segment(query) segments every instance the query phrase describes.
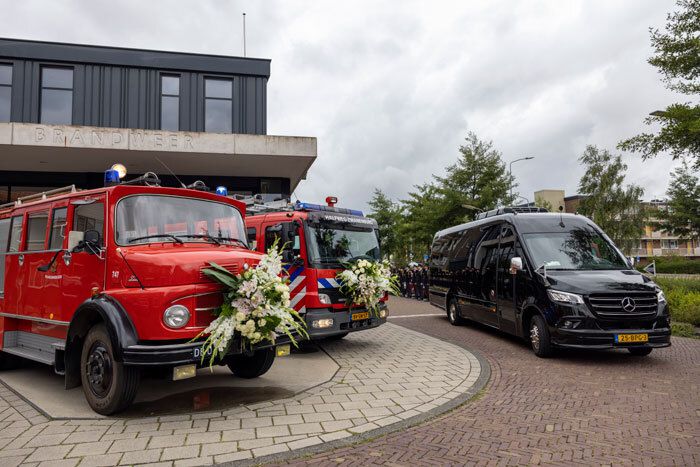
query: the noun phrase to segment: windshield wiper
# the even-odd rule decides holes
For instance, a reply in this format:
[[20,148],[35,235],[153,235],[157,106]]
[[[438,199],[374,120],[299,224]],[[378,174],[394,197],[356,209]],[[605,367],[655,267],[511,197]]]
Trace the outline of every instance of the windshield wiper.
[[151,234],[153,235],[149,235],[138,237],[132,238],[128,240],[127,239],[127,243],[132,243],[139,240],[155,238],[169,238],[173,241],[177,243],[182,244],[183,242],[182,240],[171,234]]
[[218,236],[220,237],[216,237],[217,240],[233,242],[235,242],[248,249],[248,245],[243,241],[237,238],[229,237],[224,237]]
[[190,238],[199,238],[209,240],[216,244],[217,245],[221,245],[220,241],[214,237],[208,234],[189,234],[185,235],[177,235],[177,237]]

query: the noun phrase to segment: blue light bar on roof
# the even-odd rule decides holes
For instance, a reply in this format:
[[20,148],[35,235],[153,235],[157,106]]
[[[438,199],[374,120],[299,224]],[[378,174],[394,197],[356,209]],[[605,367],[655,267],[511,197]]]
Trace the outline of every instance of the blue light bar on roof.
[[295,210],[300,211],[322,211],[340,213],[363,217],[364,215],[362,211],[358,210],[342,208],[303,202],[297,201],[295,204]]

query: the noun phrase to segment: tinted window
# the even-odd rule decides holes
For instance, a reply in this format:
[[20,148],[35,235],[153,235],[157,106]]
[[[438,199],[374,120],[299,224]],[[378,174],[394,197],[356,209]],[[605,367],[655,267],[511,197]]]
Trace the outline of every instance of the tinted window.
[[19,251],[22,232],[22,228],[23,216],[16,216],[12,218],[11,225],[11,229],[10,240],[8,250],[10,252],[17,252]]
[[26,246],[26,251],[37,251],[45,249],[46,232],[48,223],[48,211],[41,212],[30,213],[28,217],[28,226]]
[[7,249],[9,239],[10,227],[11,220],[8,218],[0,220],[0,293],[4,292],[5,265],[5,260],[6,256],[5,253]]
[[104,207],[103,203],[94,203],[90,204],[76,206],[74,210],[73,225],[72,230],[84,232],[90,230],[97,230],[100,234],[100,243],[103,247],[104,231]]
[[568,232],[539,233],[525,234],[523,238],[531,253],[534,263],[533,267],[538,268],[546,262],[548,269],[573,270],[601,270],[624,269],[628,268],[626,261],[617,251],[611,243],[595,231],[579,228],[575,228]]
[[66,68],[59,68],[43,67],[42,74],[41,111],[40,122],[50,124],[72,124],[73,79],[73,70]]
[[165,75],[161,77],[161,129],[166,130],[175,131],[179,131],[179,116],[180,76],[169,76]]
[[205,79],[205,131],[209,132],[232,133],[232,80],[212,79]]
[[58,208],[53,211],[51,234],[49,245],[49,249],[59,249],[63,247],[63,241],[65,237],[66,218],[67,208]]
[[5,122],[10,121],[11,100],[12,66],[5,64],[0,64],[0,122]]
[[248,227],[246,230],[248,243],[251,249],[255,250],[257,246],[256,235],[256,228],[254,227]]

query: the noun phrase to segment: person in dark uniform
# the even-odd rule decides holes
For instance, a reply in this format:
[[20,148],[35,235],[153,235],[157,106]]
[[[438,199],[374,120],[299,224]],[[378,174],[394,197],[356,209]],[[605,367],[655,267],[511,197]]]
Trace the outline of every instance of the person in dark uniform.
[[424,265],[422,270],[423,292],[423,300],[429,300],[429,269],[427,265]]
[[415,287],[415,291],[414,298],[418,300],[422,299],[423,289],[422,279],[421,274],[421,269],[419,265],[414,267],[413,272],[414,281]]

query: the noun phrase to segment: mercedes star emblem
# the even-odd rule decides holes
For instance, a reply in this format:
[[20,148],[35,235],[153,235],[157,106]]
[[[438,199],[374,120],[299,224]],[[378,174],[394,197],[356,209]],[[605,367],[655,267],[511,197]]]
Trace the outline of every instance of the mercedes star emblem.
[[633,299],[629,297],[626,297],[622,299],[621,304],[623,309],[627,312],[632,312],[634,311],[636,307],[636,303]]

